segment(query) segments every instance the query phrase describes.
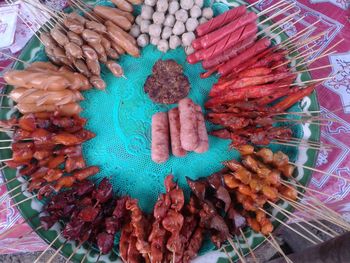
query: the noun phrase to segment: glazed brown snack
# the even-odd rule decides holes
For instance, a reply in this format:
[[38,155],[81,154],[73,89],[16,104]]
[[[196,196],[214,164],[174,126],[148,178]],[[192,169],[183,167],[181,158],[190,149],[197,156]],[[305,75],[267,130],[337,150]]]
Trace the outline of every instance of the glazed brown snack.
[[83,33],[82,31],[82,36],[85,41],[92,44],[97,44],[101,43],[101,35],[97,33],[96,32],[89,29],[84,29]]
[[56,26],[50,31],[50,33],[52,37],[59,45],[63,47],[64,46],[69,43],[69,40],[67,36]]
[[21,103],[16,105],[16,108],[23,114],[31,113],[44,112],[53,112],[57,111],[60,114],[66,116],[70,116],[75,115],[80,113],[82,109],[77,103],[71,103],[63,105],[57,106],[52,104],[50,105],[42,105],[38,106],[35,104],[23,104]]
[[49,62],[46,62],[38,61],[30,64],[26,69],[28,71],[42,72],[53,71],[58,71],[58,67]]
[[129,30],[130,29],[132,25],[130,19],[130,17],[128,18],[124,15],[114,10],[117,10],[115,8],[104,6],[100,6],[98,5],[94,7],[94,12],[99,16],[103,18],[103,19],[110,20],[114,23],[120,27],[125,30]]
[[75,19],[73,19],[67,16],[67,17],[64,18],[64,25],[71,31],[77,34],[82,34],[82,33],[84,29],[84,24]]
[[86,63],[88,68],[93,75],[100,75],[100,69],[101,71],[99,61],[97,60],[86,59]]
[[91,47],[97,52],[99,61],[102,63],[106,63],[107,61],[107,56],[105,51],[103,47],[100,43],[96,43],[96,44],[89,43],[90,47]]
[[76,58],[82,58],[83,54],[82,50],[79,45],[76,44],[72,42],[70,42],[64,47],[66,52],[67,57],[71,57],[69,56]]
[[85,58],[87,59],[94,60],[98,60],[98,56],[96,52],[91,46],[87,45],[83,45],[82,48],[83,53]]
[[71,31],[68,31],[67,34],[68,39],[69,37],[70,42],[72,42],[76,44],[80,47],[84,44],[84,42],[82,38],[77,34]]
[[84,61],[81,59],[77,59],[73,61],[73,63],[76,69],[82,74],[87,77],[90,77],[91,75],[91,73],[88,68]]
[[94,31],[100,33],[106,33],[106,27],[102,24],[98,22],[94,21],[87,21],[85,25],[86,28]]
[[57,105],[61,105],[77,101],[83,100],[83,97],[80,92],[67,89],[62,90],[58,91],[47,91],[34,89],[18,88],[14,88],[10,93],[10,98],[14,101],[18,103],[32,104],[41,105],[51,105],[49,104]]
[[44,32],[40,34],[40,39],[43,43],[46,48],[52,48],[58,45],[57,44],[56,42],[49,33]]
[[157,103],[168,104],[172,104],[177,102],[188,95],[190,89],[190,85],[187,77],[183,75],[182,71],[182,67],[173,60],[164,60],[166,61],[159,60],[154,66],[152,72],[154,74],[148,77],[144,86],[144,90],[149,96],[153,102]]

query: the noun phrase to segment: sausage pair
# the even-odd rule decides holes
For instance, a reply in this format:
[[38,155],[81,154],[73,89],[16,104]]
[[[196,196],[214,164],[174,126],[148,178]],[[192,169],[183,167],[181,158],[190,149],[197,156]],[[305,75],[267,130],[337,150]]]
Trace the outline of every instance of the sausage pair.
[[169,143],[169,138],[173,155],[178,157],[185,156],[187,151],[193,151],[197,153],[202,153],[208,150],[209,145],[207,132],[203,114],[200,106],[193,103],[192,99],[186,98],[179,101],[179,107],[171,110],[167,113],[163,111],[152,116],[152,160],[157,163],[164,163],[169,157],[170,148]]

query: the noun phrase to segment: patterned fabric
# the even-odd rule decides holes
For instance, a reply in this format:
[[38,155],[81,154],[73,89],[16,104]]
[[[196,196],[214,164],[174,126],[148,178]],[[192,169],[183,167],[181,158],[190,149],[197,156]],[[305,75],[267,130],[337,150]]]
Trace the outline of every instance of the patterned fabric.
[[[321,131],[321,141],[336,146],[329,151],[321,150],[318,156],[316,167],[323,171],[341,176],[348,179],[348,181],[319,173],[315,173],[311,182],[311,187],[325,194],[314,194],[336,211],[340,213],[350,221],[350,109],[350,17],[350,0],[299,0],[293,9],[283,13],[284,17],[296,11],[301,11],[293,20],[305,16],[302,22],[290,27],[286,31],[290,36],[319,20],[317,24],[312,27],[313,31],[309,37],[326,30],[328,32],[315,44],[310,44],[309,48],[315,50],[311,59],[331,47],[341,39],[344,40],[335,48],[336,52],[314,62],[310,68],[331,64],[331,67],[317,70],[311,72],[313,79],[323,78],[333,74],[335,77],[324,82],[316,88],[321,108],[321,112],[324,117],[329,117],[330,121],[326,122]],[[10,253],[42,250],[47,246],[36,234],[31,232],[31,228],[24,223],[16,208],[10,208],[11,202],[6,195],[0,199],[0,210],[7,208],[6,212],[0,213],[0,253]],[[18,18],[14,44],[7,50],[0,51],[13,55],[18,55],[18,51],[22,49],[26,42],[31,37],[32,32],[21,19]],[[6,71],[13,63],[5,56],[0,54],[0,72]],[[278,1],[264,0],[255,6],[262,11]],[[50,1],[57,8],[64,6],[64,0]],[[0,186],[0,196],[4,194],[6,190],[5,186]],[[4,81],[0,78],[0,87]],[[21,13],[24,18],[28,14]],[[281,15],[277,20],[283,18]]]

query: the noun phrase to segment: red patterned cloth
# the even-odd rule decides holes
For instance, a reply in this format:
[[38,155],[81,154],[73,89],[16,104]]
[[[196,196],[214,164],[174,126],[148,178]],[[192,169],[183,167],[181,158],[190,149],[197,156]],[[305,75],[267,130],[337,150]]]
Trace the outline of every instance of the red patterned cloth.
[[[329,48],[343,38],[345,40],[336,47],[335,53],[319,60],[312,64],[310,68],[331,64],[332,67],[310,72],[314,79],[322,78],[335,74],[335,78],[326,81],[317,87],[317,91],[322,113],[333,120],[326,123],[321,132],[321,142],[338,146],[330,151],[320,151],[317,161],[317,169],[341,176],[348,179],[348,181],[319,173],[314,173],[311,187],[334,198],[323,195],[316,195],[319,199],[328,204],[331,208],[340,213],[350,221],[350,118],[350,107],[345,107],[350,105],[350,18],[350,0],[302,0],[297,2],[295,8],[282,15],[286,16],[300,9],[299,16],[295,20],[305,15],[303,22],[289,28],[286,32],[292,35],[318,20],[321,21],[314,26],[312,36],[327,29],[327,32],[313,49],[320,49],[321,52]],[[0,216],[0,253],[8,253],[43,250],[46,245],[35,233],[31,233],[30,227],[24,223],[16,208],[10,208],[11,204],[6,195],[0,201],[0,209],[9,208],[4,212]],[[15,37],[15,46],[11,49],[14,53],[21,48],[31,34],[23,22],[19,20]],[[12,62],[0,53],[0,71],[6,70]],[[265,0],[256,5],[258,9],[265,9],[278,1]],[[0,189],[0,195],[4,194],[6,190],[3,185]],[[316,56],[320,53],[314,52]],[[7,232],[10,228],[11,233]]]

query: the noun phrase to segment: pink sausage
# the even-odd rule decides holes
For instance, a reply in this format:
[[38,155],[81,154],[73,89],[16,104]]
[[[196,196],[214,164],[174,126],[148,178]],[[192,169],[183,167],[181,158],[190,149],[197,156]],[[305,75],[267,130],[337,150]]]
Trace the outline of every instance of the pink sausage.
[[256,34],[257,30],[257,26],[256,23],[251,23],[247,25],[240,28],[221,39],[213,45],[208,48],[204,49],[198,50],[187,57],[187,62],[191,64],[197,63],[198,61],[210,58],[219,54],[229,49],[238,43]]
[[231,22],[224,26],[214,31],[194,40],[192,43],[192,47],[197,50],[201,49],[202,48],[206,48],[214,44],[227,35],[248,24],[256,21],[257,20],[257,16],[254,12],[249,12],[240,17],[237,18]]
[[265,38],[261,38],[263,39],[258,40],[255,44],[241,53],[237,56],[226,62],[226,63],[219,67],[218,72],[220,75],[224,76],[228,74],[233,71],[233,69],[245,62],[249,60],[251,58],[259,54],[268,48],[271,43],[269,39]]
[[207,151],[209,147],[208,135],[207,131],[203,114],[201,107],[198,105],[196,105],[197,117],[198,134],[199,138],[199,143],[197,147],[194,151],[197,153],[203,153]]
[[188,98],[183,98],[185,99],[180,100],[178,104],[179,111],[180,127],[180,135],[181,145],[184,150],[188,151],[192,151],[196,149],[199,143],[198,129],[197,122],[197,116],[196,112],[195,105],[192,100]]
[[205,60],[203,60],[202,64],[203,68],[208,69],[209,69],[222,63],[227,61],[246,49],[250,47],[250,46],[254,44],[256,37],[257,36],[252,36],[238,43],[228,50],[221,53],[213,57],[211,57]]
[[168,113],[169,122],[170,130],[171,145],[172,153],[175,156],[180,157],[185,156],[187,152],[183,149],[181,145],[180,134],[180,128],[179,109],[177,108],[172,108]]
[[202,36],[230,22],[234,19],[238,17],[243,15],[246,11],[246,6],[243,5],[236,8],[234,8],[220,15],[197,27],[196,32],[198,36]]
[[152,136],[151,157],[154,162],[158,163],[162,163],[166,161],[169,157],[169,129],[168,116],[166,112],[161,112],[154,114],[152,117]]

